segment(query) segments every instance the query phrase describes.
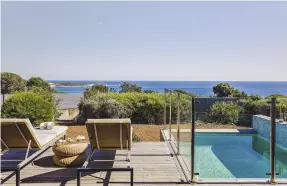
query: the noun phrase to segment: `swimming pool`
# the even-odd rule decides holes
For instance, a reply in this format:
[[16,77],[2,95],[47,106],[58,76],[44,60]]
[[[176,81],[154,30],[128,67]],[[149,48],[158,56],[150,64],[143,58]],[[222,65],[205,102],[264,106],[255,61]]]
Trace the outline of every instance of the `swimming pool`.
[[[215,133],[217,134],[209,133],[196,133],[195,140],[195,172],[199,174],[199,178],[267,178],[271,177],[265,174],[270,172],[269,150],[270,146],[269,142],[260,136],[255,134],[231,134]],[[276,146],[276,171],[281,175],[275,176],[278,178],[287,178],[287,149],[282,147]],[[191,155],[190,150],[191,142],[181,142],[180,147],[181,151],[190,162]]]

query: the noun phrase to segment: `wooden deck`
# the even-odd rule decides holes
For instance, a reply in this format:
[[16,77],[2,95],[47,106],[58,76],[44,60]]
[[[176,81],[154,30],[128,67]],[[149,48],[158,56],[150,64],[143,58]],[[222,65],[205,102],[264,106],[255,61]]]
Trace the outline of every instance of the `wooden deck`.
[[[191,184],[186,183],[187,179],[184,174],[184,169],[180,164],[180,157],[171,154],[173,147],[166,142],[141,142],[137,143],[133,143],[131,155],[131,165],[134,169],[134,186],[179,186],[190,186]],[[29,165],[21,171],[21,186],[76,186],[76,167],[70,168],[63,168],[55,166],[52,161],[53,152],[49,149],[34,162],[34,166]],[[88,174],[83,173],[81,179],[81,185],[84,186],[126,186],[130,185],[130,177],[129,172],[92,172]],[[127,168],[128,162],[124,161],[126,157],[126,151],[108,151],[106,152],[99,152],[95,154],[93,159],[98,160],[108,159],[111,160],[116,160],[115,162],[111,161],[107,162],[93,162],[87,167],[100,167],[105,168],[116,167]],[[199,183],[196,185],[205,186],[262,186],[266,186],[271,184],[253,181],[242,183],[219,182],[210,180],[210,182],[205,182]],[[15,175],[3,184],[5,186],[15,186]],[[13,153],[13,157],[17,159],[24,156],[23,152]],[[11,172],[3,172],[1,175],[1,181],[11,174]],[[285,182],[277,185],[287,185],[287,183]]]
[[[176,156],[172,155],[170,147],[166,142],[141,142],[137,143],[133,143],[131,154],[131,165],[134,169],[134,185],[150,185],[155,184],[166,185],[183,183],[187,181],[177,160]],[[21,185],[46,185],[57,185],[61,186],[68,185],[76,185],[76,167],[70,168],[63,168],[55,166],[52,161],[53,151],[50,149],[42,155],[34,162],[34,166],[30,165],[21,170]],[[92,172],[90,173],[82,173],[81,181],[81,185],[85,186],[88,185],[129,185],[130,177],[129,172]],[[102,162],[91,162],[87,167],[95,167],[108,168],[115,167],[124,168],[128,166],[128,162],[124,161],[126,157],[126,151],[102,151],[94,154],[93,159],[98,160],[108,159],[116,161]],[[2,185],[15,185],[15,176],[14,176],[7,181]],[[11,174],[11,172],[3,172],[1,176],[1,180]],[[15,157],[24,156],[23,152],[18,152],[14,154]]]

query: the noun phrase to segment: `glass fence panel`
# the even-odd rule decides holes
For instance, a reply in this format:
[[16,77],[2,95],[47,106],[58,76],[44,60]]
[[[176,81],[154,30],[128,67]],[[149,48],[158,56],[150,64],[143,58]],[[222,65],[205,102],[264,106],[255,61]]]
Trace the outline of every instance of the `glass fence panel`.
[[286,184],[287,182],[287,97],[279,97],[277,98],[276,111],[276,119],[277,117],[276,124],[276,144],[275,153],[276,169],[276,173],[278,173],[277,177],[276,175],[278,181],[280,182],[285,181]]
[[[196,124],[195,147],[195,172],[199,173],[198,179],[229,179],[252,178],[264,178],[268,179],[270,177],[266,173],[270,172],[269,164],[269,159],[263,155],[269,152],[268,141],[265,140],[252,129],[253,120],[256,115],[264,112],[254,107],[252,98],[212,98],[197,98],[198,103],[196,105]],[[270,112],[267,102],[267,109],[266,113]]]
[[[260,178],[270,180],[270,175],[271,171],[270,164],[270,137],[271,133],[270,108],[270,99],[254,97],[242,98],[222,98],[212,97],[208,98],[200,97],[195,97],[195,113],[192,115],[191,97],[182,95],[172,91],[169,100],[171,100],[171,120],[172,136],[176,151],[180,153],[184,159],[190,171],[192,167],[191,162],[194,157],[194,170],[197,180],[214,179],[221,179]],[[286,181],[287,175],[286,166],[287,162],[286,137],[287,130],[286,125],[287,108],[284,101],[281,97],[281,101],[277,105],[276,118],[277,116],[276,125],[276,148],[275,146],[276,158],[275,169],[278,174],[276,179]],[[196,118],[195,119],[194,153],[192,153],[192,135],[191,131],[192,125],[192,117]],[[166,115],[170,115],[169,107],[168,105]],[[169,123],[170,119],[168,117],[166,123]],[[178,113],[181,119],[178,122]],[[180,98],[180,102],[178,102],[178,94]]]

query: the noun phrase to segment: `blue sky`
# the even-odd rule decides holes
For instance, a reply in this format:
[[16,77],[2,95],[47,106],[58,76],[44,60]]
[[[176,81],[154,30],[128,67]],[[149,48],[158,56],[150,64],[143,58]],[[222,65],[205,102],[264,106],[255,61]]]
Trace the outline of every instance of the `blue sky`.
[[25,78],[33,76],[40,76],[47,80],[133,80],[207,80],[264,81],[287,81],[287,2],[93,2],[1,2],[2,10],[2,70],[16,73]]

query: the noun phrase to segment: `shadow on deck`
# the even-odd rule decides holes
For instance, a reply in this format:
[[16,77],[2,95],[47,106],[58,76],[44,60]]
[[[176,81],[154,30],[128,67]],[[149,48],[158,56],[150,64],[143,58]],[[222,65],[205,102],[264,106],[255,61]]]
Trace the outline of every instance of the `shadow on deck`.
[[[173,156],[167,143],[163,142],[141,142],[133,144],[131,154],[131,167],[134,168],[134,184],[140,185],[155,184],[163,184],[161,185],[186,183],[186,179],[184,176],[175,156]],[[65,168],[54,165],[52,158],[53,154],[52,150],[50,149],[42,155],[36,160],[34,162],[34,166],[29,165],[21,171],[21,185],[57,185],[61,186],[68,185],[76,185],[77,177],[77,167],[73,167]],[[130,185],[130,172],[94,172],[82,173],[81,181],[81,185]],[[111,161],[91,162],[87,167],[102,168],[125,168],[129,164],[125,161],[126,155],[126,151],[99,151],[94,154],[93,159],[96,160],[109,160]],[[15,185],[15,176],[14,176],[4,183],[4,185]],[[1,177],[1,181],[11,174],[11,172],[2,172]],[[19,151],[17,156],[23,156]]]

